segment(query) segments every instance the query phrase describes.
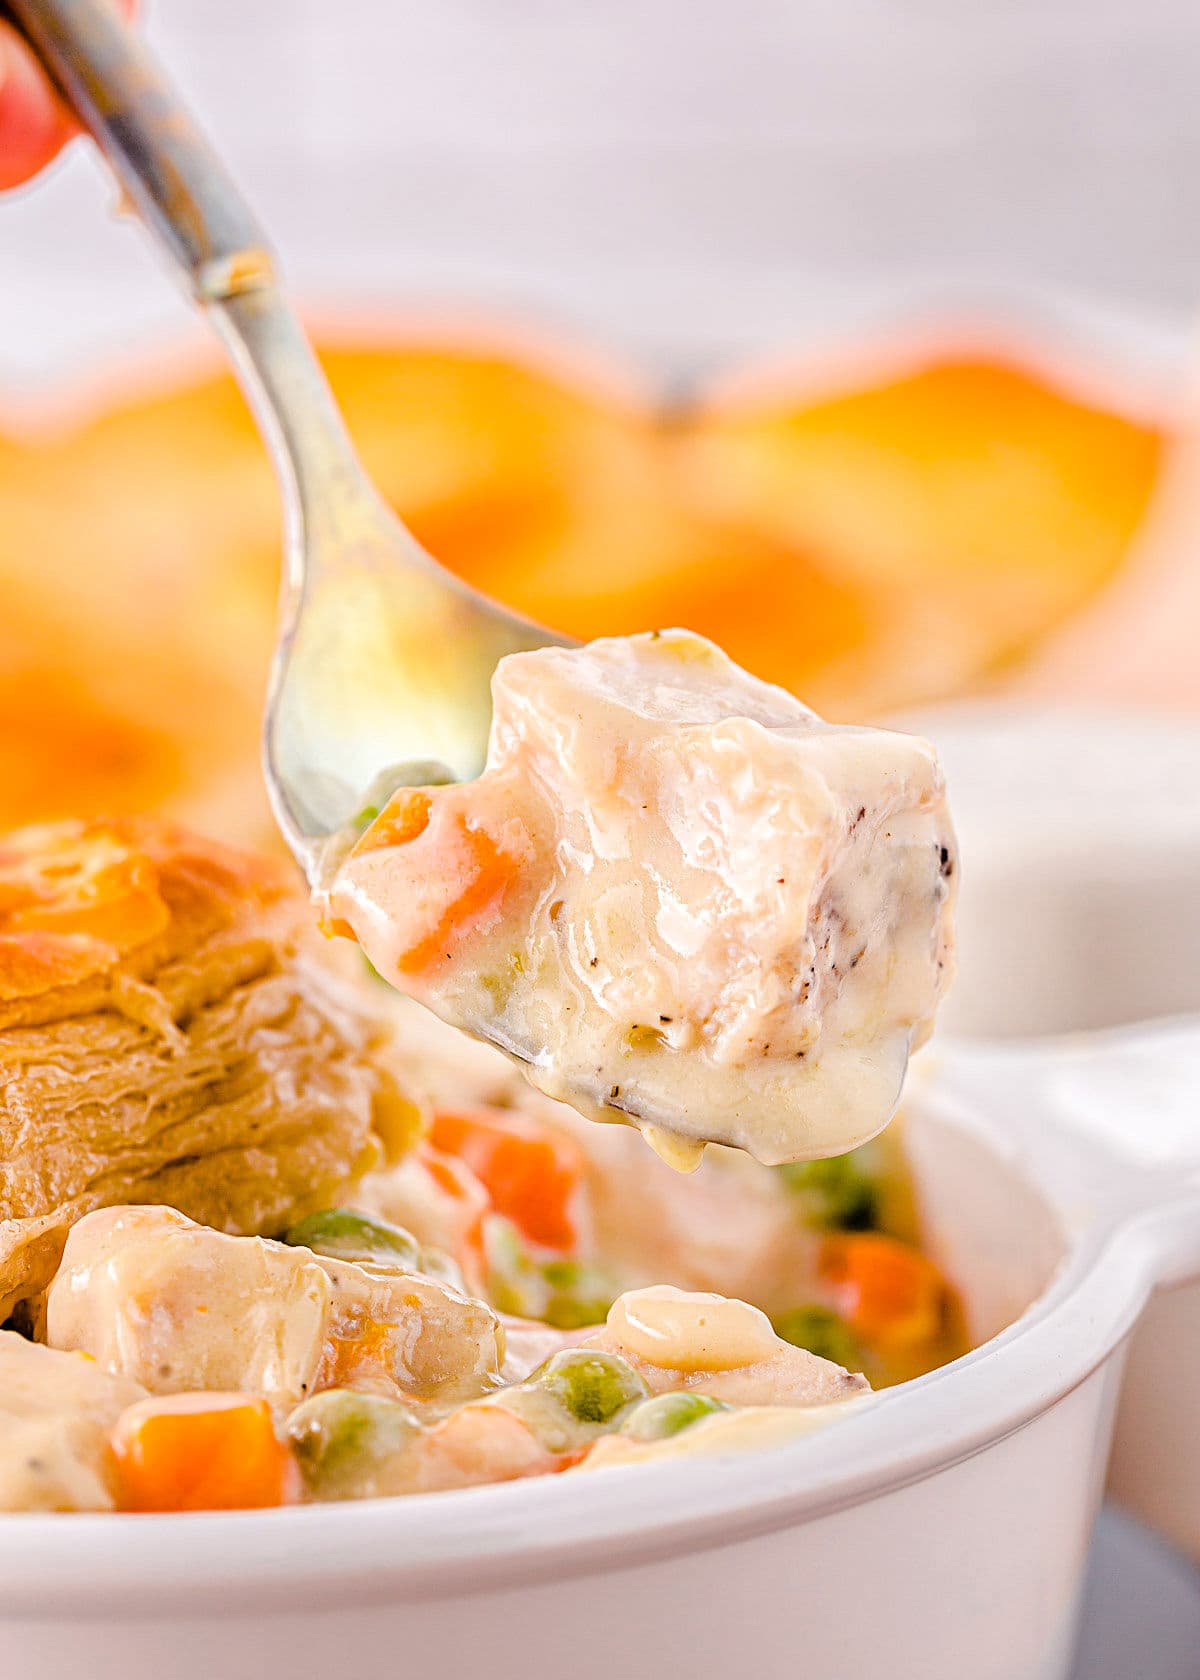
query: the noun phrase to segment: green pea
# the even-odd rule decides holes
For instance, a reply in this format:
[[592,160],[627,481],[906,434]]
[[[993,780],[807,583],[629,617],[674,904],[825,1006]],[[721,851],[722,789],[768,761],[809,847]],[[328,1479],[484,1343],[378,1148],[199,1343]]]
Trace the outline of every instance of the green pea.
[[291,1412],[285,1431],[306,1486],[313,1497],[355,1497],[356,1491],[369,1492],[371,1469],[381,1460],[400,1451],[420,1427],[410,1412],[398,1402],[383,1396],[332,1388],[310,1398]]
[[498,1216],[491,1216],[484,1223],[484,1239],[487,1267],[487,1297],[497,1311],[521,1318],[536,1318],[543,1304],[538,1287],[541,1281],[538,1271],[528,1254],[516,1228],[510,1221]]
[[825,1159],[786,1164],[777,1169],[790,1189],[801,1198],[806,1222],[821,1229],[870,1230],[878,1227],[881,1209],[881,1188],[877,1163],[868,1146],[845,1155]]
[[540,1321],[564,1330],[585,1328],[602,1323],[619,1290],[615,1282],[600,1268],[588,1262],[568,1259],[535,1259],[512,1222],[495,1216],[487,1220],[485,1237],[488,1264],[487,1295],[497,1311]]
[[586,1262],[565,1260],[543,1262],[541,1273],[547,1291],[544,1303],[538,1317],[552,1327],[565,1330],[580,1329],[603,1323],[618,1292],[617,1286],[601,1269]]
[[438,1248],[421,1246],[419,1253],[419,1269],[425,1276],[447,1284],[461,1292],[466,1293],[465,1281],[460,1267],[453,1257]]
[[351,1261],[365,1261],[391,1265],[408,1270],[420,1270],[421,1251],[414,1237],[403,1228],[345,1209],[329,1209],[312,1214],[289,1229],[282,1240],[289,1245],[306,1247],[319,1254]]
[[859,1371],[862,1367],[862,1349],[846,1321],[831,1309],[813,1304],[789,1310],[777,1316],[773,1321],[775,1332],[782,1340],[816,1354],[850,1370]]
[[726,1403],[701,1393],[673,1392],[653,1397],[635,1406],[620,1426],[620,1433],[642,1442],[661,1440],[676,1435],[707,1416],[733,1409]]
[[628,1362],[617,1355],[593,1349],[573,1348],[555,1354],[534,1372],[531,1380],[540,1384],[579,1422],[602,1425],[609,1423],[628,1405],[647,1396],[646,1384]]

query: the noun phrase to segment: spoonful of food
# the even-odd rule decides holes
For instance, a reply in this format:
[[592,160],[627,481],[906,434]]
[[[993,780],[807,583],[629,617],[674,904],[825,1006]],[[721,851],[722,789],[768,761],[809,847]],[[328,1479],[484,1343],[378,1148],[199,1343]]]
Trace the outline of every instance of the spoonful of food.
[[505,1049],[540,1087],[598,1118],[633,1121],[675,1165],[695,1165],[707,1140],[742,1146],[768,1162],[842,1153],[878,1132],[895,1111],[910,1052],[926,1035],[951,974],[955,847],[935,751],[913,736],[827,725],[786,691],[754,679],[703,638],[674,630],[573,646],[483,599],[428,557],[368,481],[304,331],[284,297],[263,232],[142,43],[105,0],[7,0],[7,7],[222,338],[276,466],[286,513],[282,611],[264,734],[266,776],[281,830],[311,883],[330,931],[356,937],[384,977],[456,1025]]

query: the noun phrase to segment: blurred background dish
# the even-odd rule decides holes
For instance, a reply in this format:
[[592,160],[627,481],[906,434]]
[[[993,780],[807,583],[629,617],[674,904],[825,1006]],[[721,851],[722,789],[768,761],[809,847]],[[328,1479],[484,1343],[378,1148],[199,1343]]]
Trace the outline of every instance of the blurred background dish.
[[1195,718],[1077,703],[1049,707],[1026,699],[971,699],[902,715],[898,722],[933,735],[945,766],[964,865],[957,911],[960,961],[954,986],[939,1017],[939,1030],[954,1036],[1024,1037],[1109,1027],[1200,1010],[1200,871],[1200,731]]
[[[930,343],[899,344],[845,375],[773,372],[667,406],[589,356],[495,338],[486,347],[474,336],[409,337],[351,348],[326,335],[325,363],[371,473],[431,553],[487,592],[546,623],[581,637],[681,623],[719,639],[739,662],[791,688],[832,717],[860,717],[1003,684],[1122,571],[1165,452],[1163,427],[1087,396],[1030,359]],[[257,840],[271,833],[256,773],[258,719],[273,630],[279,519],[267,462],[233,382],[216,372],[117,400],[48,435],[11,434],[0,451],[0,576],[10,608],[0,628],[0,823],[95,810],[163,808],[238,839]]]

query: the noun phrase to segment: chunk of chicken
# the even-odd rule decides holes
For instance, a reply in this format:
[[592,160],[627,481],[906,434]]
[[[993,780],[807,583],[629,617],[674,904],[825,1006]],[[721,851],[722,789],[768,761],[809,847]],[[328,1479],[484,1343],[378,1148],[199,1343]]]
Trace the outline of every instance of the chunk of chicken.
[[59,1352],[30,1342],[12,1331],[0,1331],[0,1511],[102,1511],[114,1508],[110,1432],[123,1409],[143,1397],[145,1390],[128,1378],[111,1375],[84,1354]]
[[483,1392],[496,1383],[503,1356],[503,1334],[492,1309],[427,1276],[394,1268],[319,1256],[306,1249],[259,1238],[236,1238],[199,1226],[169,1208],[138,1208],[98,1210],[75,1225],[45,1303],[46,1340],[54,1347],[86,1349],[107,1369],[135,1378],[153,1393],[211,1390],[256,1392],[288,1403],[329,1386],[353,1383],[419,1401],[449,1402]]
[[493,676],[493,721],[486,772],[473,783],[398,791],[340,866],[327,892],[331,926],[357,936],[380,973],[449,1021],[508,1050],[542,1089],[601,1119],[631,1118],[670,1160],[694,1165],[704,1140],[738,1145],[767,1163],[843,1153],[877,1133],[894,1113],[910,1052],[924,1040],[952,971],[955,844],[935,750],[915,736],[826,724],[790,694],[749,676],[702,637],[673,631],[510,655]]

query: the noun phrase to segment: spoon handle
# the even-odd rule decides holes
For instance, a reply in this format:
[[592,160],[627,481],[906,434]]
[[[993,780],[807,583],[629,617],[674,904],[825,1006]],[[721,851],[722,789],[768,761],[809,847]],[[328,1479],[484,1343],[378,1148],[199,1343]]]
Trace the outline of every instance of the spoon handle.
[[191,119],[142,40],[106,0],[5,0],[4,7],[59,89],[64,100],[103,152],[126,194],[183,271],[198,301],[212,302],[272,283],[273,267],[264,232],[206,139]]
[[323,560],[315,537],[321,528],[368,524],[381,516],[377,497],[365,479],[331,392],[302,327],[280,291],[265,232],[142,39],[108,0],[0,0],[0,12],[13,20],[67,103],[102,151],[133,207],[180,268],[225,346],[266,442],[283,488],[287,531],[282,620],[285,635],[300,608],[299,592]]

